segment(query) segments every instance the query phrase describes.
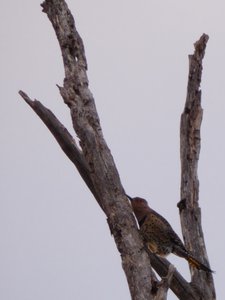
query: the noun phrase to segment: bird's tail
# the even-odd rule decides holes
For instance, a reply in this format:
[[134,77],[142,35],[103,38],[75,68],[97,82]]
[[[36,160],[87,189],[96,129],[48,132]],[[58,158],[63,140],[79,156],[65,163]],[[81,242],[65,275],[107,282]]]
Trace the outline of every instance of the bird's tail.
[[206,272],[212,273],[215,272],[211,270],[211,269],[200,262],[192,256],[188,255],[186,258],[189,264],[194,267],[198,269],[198,270],[202,270]]

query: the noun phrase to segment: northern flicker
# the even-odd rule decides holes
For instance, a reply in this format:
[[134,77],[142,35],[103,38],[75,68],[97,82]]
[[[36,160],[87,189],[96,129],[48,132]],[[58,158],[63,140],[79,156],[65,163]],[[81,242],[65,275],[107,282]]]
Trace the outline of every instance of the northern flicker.
[[200,270],[203,270],[207,272],[213,272],[212,270],[200,262],[196,259],[188,252],[183,243],[179,237],[165,218],[149,207],[146,200],[138,197],[132,198],[127,195],[131,202],[133,210],[139,225],[141,234],[144,242],[150,251],[160,256],[166,256],[171,253],[173,253],[178,256],[186,259],[190,265]]

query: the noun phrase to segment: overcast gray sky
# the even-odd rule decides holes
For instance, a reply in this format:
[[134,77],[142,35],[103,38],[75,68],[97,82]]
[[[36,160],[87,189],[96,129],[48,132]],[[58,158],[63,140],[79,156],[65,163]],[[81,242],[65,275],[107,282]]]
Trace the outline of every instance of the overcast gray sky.
[[[84,41],[89,67],[90,87],[94,95],[104,134],[116,162],[124,188],[132,196],[138,195],[146,198],[151,206],[167,218],[176,231],[180,234],[179,214],[176,205],[179,200],[180,176],[179,147],[179,123],[185,100],[188,68],[188,54],[193,53],[193,44],[204,32],[210,36],[204,61],[202,88],[202,104],[204,111],[202,130],[202,146],[199,165],[200,199],[203,226],[211,267],[216,271],[215,278],[218,299],[225,299],[224,283],[225,271],[224,203],[225,129],[225,1],[177,1],[145,1],[69,0],[68,4],[75,18],[77,27]],[[106,218],[72,165],[43,124],[33,112],[18,96],[18,90],[22,89],[48,106],[72,132],[69,112],[59,95],[56,84],[62,85],[63,71],[61,56],[55,35],[46,15],[42,13],[39,0],[0,1],[1,71],[1,98],[0,120],[1,124],[0,217],[0,300],[43,300],[130,299],[126,280],[122,270],[120,258],[108,229]],[[189,279],[187,262],[172,255],[168,259]],[[170,299],[176,299],[171,293]]]

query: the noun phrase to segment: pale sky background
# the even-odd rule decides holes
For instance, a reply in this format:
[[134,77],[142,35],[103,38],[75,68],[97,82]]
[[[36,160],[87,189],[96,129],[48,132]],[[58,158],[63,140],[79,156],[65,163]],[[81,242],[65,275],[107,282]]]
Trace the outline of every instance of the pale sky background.
[[[199,165],[200,193],[200,203],[206,243],[212,269],[216,271],[215,278],[218,299],[225,299],[224,281],[225,273],[225,236],[224,231],[225,191],[224,187],[225,145],[224,129],[225,125],[225,1],[177,1],[145,1],[69,0],[68,4],[74,15],[77,27],[84,41],[89,68],[90,88],[94,95],[105,138],[112,152],[126,192],[133,196],[139,195],[147,199],[152,207],[166,217],[176,231],[181,235],[177,203],[180,199],[179,123],[185,100],[188,69],[188,54],[193,53],[193,44],[204,32],[210,36],[204,61],[202,88],[204,115],[202,127],[202,146]],[[39,119],[18,95],[18,90],[23,89],[32,98],[36,98],[49,107],[72,132],[69,110],[63,103],[55,84],[62,85],[64,75],[61,56],[55,34],[46,15],[42,13],[39,0],[0,1],[1,72],[0,147],[1,166],[0,171],[0,300],[78,300],[94,299],[103,300],[130,299],[128,288],[118,252],[109,231],[105,217],[74,167],[61,150],[49,132]],[[172,255],[168,258],[189,281],[188,265],[185,261]],[[171,293],[169,299],[177,299]]]

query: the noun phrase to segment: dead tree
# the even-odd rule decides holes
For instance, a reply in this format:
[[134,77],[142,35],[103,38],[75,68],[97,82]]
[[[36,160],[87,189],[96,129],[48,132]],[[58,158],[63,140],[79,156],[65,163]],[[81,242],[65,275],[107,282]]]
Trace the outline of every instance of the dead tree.
[[[206,44],[208,40],[208,36],[204,34],[195,44],[195,50],[194,55],[189,55],[189,72],[187,94],[184,110],[181,116],[180,131],[180,146],[181,168],[181,200],[178,204],[180,212],[181,224],[184,240],[187,248],[191,250],[194,255],[203,259],[208,263],[208,259],[205,245],[203,232],[201,224],[201,213],[198,201],[199,199],[199,184],[197,172],[200,149],[201,143],[200,128],[202,120],[203,111],[201,105],[201,92],[200,87],[202,72],[202,62],[205,52]],[[196,288],[203,299],[216,299],[212,274],[196,271],[194,268],[191,273],[191,284]]]
[[[210,299],[215,299],[215,295],[212,275],[193,270],[191,283],[189,283],[170,265],[168,261],[145,251],[132,210],[124,191],[111,153],[104,139],[95,105],[94,99],[89,87],[87,75],[87,64],[83,42],[76,28],[74,19],[64,0],[46,0],[41,4],[44,13],[46,13],[55,31],[60,46],[64,65],[65,75],[63,86],[58,86],[61,96],[70,110],[74,129],[79,139],[81,151],[73,137],[53,113],[37,100],[32,100],[23,91],[19,92],[22,97],[41,119],[51,132],[64,152],[75,166],[105,214],[110,230],[122,259],[122,266],[126,275],[132,300],[166,299],[169,286],[179,299],[185,300]],[[202,110],[200,105],[201,95],[199,88],[201,79],[202,61],[208,37],[204,34],[195,45],[195,53],[190,58],[190,68],[188,86],[188,95],[181,121],[181,151],[182,171],[181,200],[179,204],[183,233],[186,246],[207,261],[207,256],[201,227],[200,212],[198,204],[198,190],[197,165],[200,147],[200,129]],[[159,283],[151,267],[152,266],[162,279]]]

